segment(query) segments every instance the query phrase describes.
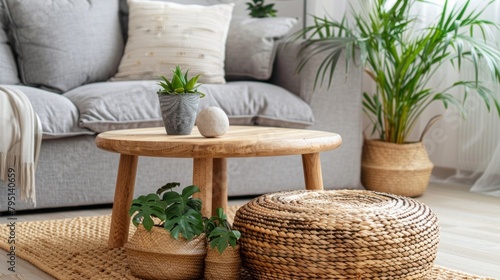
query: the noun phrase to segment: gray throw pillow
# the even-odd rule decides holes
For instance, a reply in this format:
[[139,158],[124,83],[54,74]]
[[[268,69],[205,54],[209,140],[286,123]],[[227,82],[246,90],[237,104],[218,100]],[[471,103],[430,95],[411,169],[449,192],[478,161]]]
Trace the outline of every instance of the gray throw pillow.
[[63,92],[83,84],[106,80],[115,73],[123,51],[123,41],[120,30],[118,1],[86,0],[70,0],[62,1],[40,0],[3,0],[4,2],[14,42],[21,79],[24,84],[43,87],[59,92]]
[[276,50],[277,41],[287,35],[297,22],[297,19],[285,17],[263,18],[238,17],[233,16],[230,25],[226,45],[225,69],[226,79],[230,80],[241,79],[247,79],[266,80],[271,77]]
[[17,84],[19,83],[17,67],[15,61],[12,50],[7,37],[5,24],[6,20],[5,12],[2,1],[0,1],[0,84]]

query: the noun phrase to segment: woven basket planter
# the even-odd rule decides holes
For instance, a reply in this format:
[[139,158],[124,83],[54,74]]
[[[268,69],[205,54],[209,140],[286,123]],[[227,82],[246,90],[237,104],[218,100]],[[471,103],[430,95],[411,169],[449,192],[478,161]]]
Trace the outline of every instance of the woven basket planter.
[[242,265],[257,279],[421,279],[432,269],[439,241],[439,231],[436,217],[428,207],[410,198],[362,190],[345,190],[311,191],[302,190],[273,193],[261,196],[247,203],[237,211],[233,226],[242,233],[240,241]]
[[363,146],[361,180],[364,187],[369,190],[411,197],[416,197],[422,195],[425,191],[428,185],[433,166],[422,142],[403,144],[397,144],[374,140],[365,140]]
[[204,261],[206,254],[206,242],[204,234],[189,241],[182,238],[176,240],[172,238],[169,232],[162,228],[154,226],[150,233],[140,226],[129,241],[125,245],[128,266],[132,274],[137,277],[145,279],[171,279],[180,280],[195,279],[197,280],[203,278],[204,266]]
[[227,247],[221,255],[216,249],[207,248],[207,254],[205,260],[205,276],[204,280],[240,280],[241,265],[240,248],[238,244],[235,248],[230,247],[232,246]]

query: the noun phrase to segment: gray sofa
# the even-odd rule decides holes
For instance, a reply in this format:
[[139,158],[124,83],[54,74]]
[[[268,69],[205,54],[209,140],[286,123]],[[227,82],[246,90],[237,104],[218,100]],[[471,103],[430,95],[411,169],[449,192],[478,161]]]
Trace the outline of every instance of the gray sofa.
[[[75,38],[76,42],[57,42],[46,38],[54,24],[60,24],[52,16],[45,18],[36,12],[56,13],[53,2],[37,6],[38,0],[0,0],[0,84],[20,89],[26,94],[42,122],[43,138],[36,174],[37,209],[107,204],[112,203],[113,199],[119,155],[99,150],[94,143],[97,134],[108,130],[140,127],[163,126],[156,91],[158,87],[156,80],[142,80],[116,81],[112,79],[116,72],[127,41],[115,34],[123,32],[127,11],[112,1],[71,0],[75,5],[71,9],[77,9],[78,5],[93,4],[100,14],[112,9],[105,21],[97,23],[95,29],[86,22],[71,26],[74,38],[78,32],[90,32],[90,38]],[[210,106],[218,106],[227,113],[231,124],[274,126],[312,129],[336,132],[342,136],[343,144],[339,149],[321,154],[324,184],[326,188],[360,188],[360,162],[362,142],[361,123],[361,69],[352,64],[346,76],[345,63],[338,63],[332,87],[313,90],[315,70],[323,60],[312,61],[300,74],[295,73],[299,41],[282,48],[284,43],[277,39],[285,34],[264,39],[271,47],[266,63],[269,76],[253,77],[233,68],[245,69],[250,60],[227,59],[238,54],[239,46],[231,46],[242,40],[243,29],[233,30],[236,18],[232,21],[226,45],[226,84],[205,84],[199,89],[207,94],[200,102],[200,110]],[[281,190],[300,189],[304,187],[301,158],[297,156],[229,159],[229,196],[252,196]],[[177,181],[184,185],[190,184],[192,179],[192,162],[188,159],[173,159],[140,157],[134,195],[153,191],[166,182]],[[106,65],[105,69],[92,67],[89,73],[73,73],[86,67],[93,54],[99,62],[95,65]],[[7,190],[5,182],[0,182],[0,210],[6,212]],[[98,39],[108,44],[119,42],[113,50],[99,50]],[[91,32],[99,32],[106,25],[116,32],[112,37],[109,32],[101,38]],[[31,15],[41,24],[38,29],[29,28],[29,20],[23,14]],[[31,209],[30,205],[16,201],[16,211]],[[66,53],[46,44],[58,44],[63,48],[76,48]],[[45,40],[47,52],[35,49],[43,45],[38,40]],[[78,23],[74,16],[68,15],[72,21]],[[278,25],[285,19],[274,19]],[[59,54],[63,58],[54,60]]]

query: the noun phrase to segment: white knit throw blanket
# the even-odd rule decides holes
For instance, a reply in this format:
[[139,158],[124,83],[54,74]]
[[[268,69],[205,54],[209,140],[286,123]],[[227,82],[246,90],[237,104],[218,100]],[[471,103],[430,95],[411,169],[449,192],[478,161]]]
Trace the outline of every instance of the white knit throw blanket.
[[[29,202],[34,206],[36,205],[35,187],[35,170],[41,143],[42,133],[41,124],[28,99],[22,91],[12,88],[0,87],[0,180],[11,182],[7,179],[15,178],[15,187],[20,195],[21,200]],[[9,173],[12,176],[8,177]]]

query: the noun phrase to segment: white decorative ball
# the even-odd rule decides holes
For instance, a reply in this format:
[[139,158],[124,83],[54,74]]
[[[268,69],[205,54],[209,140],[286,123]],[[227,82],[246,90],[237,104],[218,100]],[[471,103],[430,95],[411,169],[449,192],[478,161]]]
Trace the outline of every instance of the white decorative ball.
[[215,137],[224,135],[227,131],[229,127],[229,120],[225,112],[221,109],[217,107],[212,106],[202,110],[198,115],[196,120],[196,124],[200,133],[205,137]]

